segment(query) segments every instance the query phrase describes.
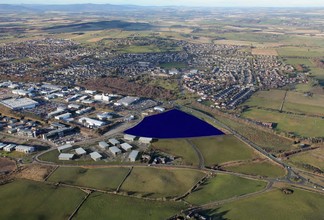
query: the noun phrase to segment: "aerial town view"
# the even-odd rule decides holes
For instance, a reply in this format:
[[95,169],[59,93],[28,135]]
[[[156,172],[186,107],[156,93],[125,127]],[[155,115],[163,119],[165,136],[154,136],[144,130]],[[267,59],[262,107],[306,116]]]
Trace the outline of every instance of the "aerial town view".
[[243,220],[324,220],[324,0],[257,1],[253,0],[181,0],[177,1],[119,0],[47,0],[0,0],[0,220],[107,220],[208,220],[238,219]]

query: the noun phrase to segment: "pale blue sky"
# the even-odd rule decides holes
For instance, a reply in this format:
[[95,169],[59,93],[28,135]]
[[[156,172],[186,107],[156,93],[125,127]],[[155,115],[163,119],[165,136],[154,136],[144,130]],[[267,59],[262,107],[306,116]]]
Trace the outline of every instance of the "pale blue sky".
[[64,4],[87,3],[97,3],[101,4],[105,3],[114,4],[131,4],[135,5],[158,6],[169,6],[173,5],[182,6],[202,6],[206,7],[215,6],[243,6],[250,7],[248,6],[275,7],[285,7],[289,6],[294,7],[312,7],[317,6],[324,7],[324,0],[262,0],[136,0],[132,1],[126,0],[45,0],[47,1],[41,0],[0,0],[0,4],[22,4],[20,3],[29,4]]

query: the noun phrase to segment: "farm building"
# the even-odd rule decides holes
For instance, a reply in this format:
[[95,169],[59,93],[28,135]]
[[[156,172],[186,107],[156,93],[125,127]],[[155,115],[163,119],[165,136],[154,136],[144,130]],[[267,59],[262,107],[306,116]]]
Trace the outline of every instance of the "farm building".
[[57,148],[59,152],[62,152],[63,151],[72,149],[72,145],[71,144],[67,144],[62,146],[61,146]]
[[31,153],[35,151],[35,147],[20,145],[19,145],[14,149],[18,152],[22,152],[28,154],[26,153]]
[[31,99],[27,98],[11,98],[13,99],[8,99],[0,101],[0,104],[2,104],[7,107],[14,110],[27,109],[35,108],[39,103]]
[[15,144],[9,144],[3,148],[4,151],[9,152],[14,151],[16,146]]
[[79,155],[86,155],[86,151],[82,148],[81,147],[76,149],[75,150],[76,154]]
[[121,143],[119,142],[121,141],[116,140],[118,139],[112,138],[108,140],[109,142],[110,143],[115,146]]
[[126,143],[123,143],[120,145],[123,150],[128,151],[132,149],[133,148],[130,144]]
[[132,162],[135,162],[138,156],[139,152],[140,151],[134,150],[132,150],[128,157],[128,160]]
[[113,146],[114,147],[110,147],[109,150],[114,156],[118,156],[116,155],[121,154],[121,150],[117,147]]
[[136,136],[127,134],[125,134],[124,137],[125,140],[130,141],[134,141],[136,138]]
[[147,144],[151,143],[153,139],[151,138],[144,137],[140,137],[139,140],[141,142]]
[[99,147],[103,149],[105,149],[109,147],[109,144],[104,141],[100,141],[102,142],[99,142]]
[[74,156],[74,154],[62,153],[61,153],[58,158],[60,159],[58,160],[72,160]]
[[93,152],[91,153],[90,154],[91,158],[95,161],[97,161],[101,160],[102,156],[102,155],[97,152]]

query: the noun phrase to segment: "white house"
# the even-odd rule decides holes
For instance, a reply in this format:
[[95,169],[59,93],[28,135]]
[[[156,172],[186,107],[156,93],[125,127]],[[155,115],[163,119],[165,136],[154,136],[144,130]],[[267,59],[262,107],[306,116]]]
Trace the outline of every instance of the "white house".
[[102,156],[102,155],[97,152],[93,152],[91,153],[90,154],[91,158],[95,161],[97,161],[101,160]]
[[74,156],[74,154],[62,153],[61,153],[58,158],[60,160],[72,160]]
[[16,146],[15,150],[18,152],[22,152],[28,154],[26,153],[31,153],[35,151],[35,147],[21,145],[17,145],[19,146]]
[[81,147],[76,149],[75,150],[76,154],[81,156],[82,155],[86,155],[86,151],[82,148]]
[[112,138],[108,140],[109,142],[110,143],[115,146],[121,143],[117,140],[118,139]]
[[62,146],[61,146],[57,148],[59,152],[63,152],[61,151],[72,149],[72,145],[71,144],[67,144]]
[[14,151],[16,146],[15,144],[9,144],[3,148],[4,151],[9,152]]
[[104,141],[100,141],[102,142],[99,142],[99,147],[103,149],[105,149],[109,147],[109,144]]
[[132,150],[128,157],[128,160],[132,162],[135,162],[138,156],[139,152],[140,151],[134,150]]

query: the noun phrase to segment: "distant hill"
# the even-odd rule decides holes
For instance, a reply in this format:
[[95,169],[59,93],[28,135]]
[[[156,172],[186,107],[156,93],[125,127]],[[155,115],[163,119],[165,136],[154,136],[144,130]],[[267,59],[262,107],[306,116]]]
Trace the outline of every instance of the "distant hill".
[[122,11],[126,11],[137,10],[141,8],[151,8],[149,7],[130,5],[123,5],[101,4],[81,4],[59,5],[38,5],[26,4],[16,5],[4,4],[0,4],[0,12],[47,12],[52,11],[73,12],[96,12],[117,11],[115,10]]

